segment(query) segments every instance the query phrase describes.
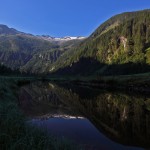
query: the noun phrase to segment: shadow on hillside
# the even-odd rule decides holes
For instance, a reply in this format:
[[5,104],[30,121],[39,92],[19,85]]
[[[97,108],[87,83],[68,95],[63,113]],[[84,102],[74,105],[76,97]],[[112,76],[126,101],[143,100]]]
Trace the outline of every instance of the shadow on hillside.
[[55,72],[54,74],[59,75],[93,75],[93,74],[100,75],[127,75],[132,74],[143,73],[150,72],[150,65],[145,64],[137,63],[130,62],[125,64],[112,64],[110,65],[101,63],[95,59],[91,58],[82,58],[78,61],[79,62],[73,63],[71,65],[64,68],[62,68]]

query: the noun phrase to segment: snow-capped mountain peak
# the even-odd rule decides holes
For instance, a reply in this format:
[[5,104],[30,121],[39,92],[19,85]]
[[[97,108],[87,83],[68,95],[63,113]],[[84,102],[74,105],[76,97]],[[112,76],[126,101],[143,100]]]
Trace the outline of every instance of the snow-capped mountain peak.
[[86,38],[87,37],[79,36],[75,37],[77,36],[72,36],[58,37],[54,37],[47,35],[43,35],[41,36],[37,36],[39,37],[46,40],[51,41],[63,41],[76,40],[81,40]]

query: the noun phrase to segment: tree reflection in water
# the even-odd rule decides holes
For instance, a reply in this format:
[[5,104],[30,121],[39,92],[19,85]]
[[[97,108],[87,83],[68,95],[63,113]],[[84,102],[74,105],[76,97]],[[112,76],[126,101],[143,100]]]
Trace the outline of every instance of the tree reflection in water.
[[150,148],[150,97],[142,95],[132,95],[130,92],[130,95],[124,93],[103,91],[98,89],[93,89],[88,87],[84,87],[67,84],[56,84],[44,82],[37,82],[29,85],[23,86],[20,90],[20,96],[19,98],[20,106],[26,115],[33,118],[43,119],[54,118],[79,118],[81,119],[86,118],[103,134],[113,141],[122,144],[129,146],[136,146],[146,148]]

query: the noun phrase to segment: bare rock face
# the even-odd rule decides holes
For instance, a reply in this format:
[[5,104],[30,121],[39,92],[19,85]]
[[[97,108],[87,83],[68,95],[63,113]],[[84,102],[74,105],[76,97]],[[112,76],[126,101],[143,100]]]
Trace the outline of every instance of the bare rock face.
[[122,36],[119,38],[120,42],[121,43],[122,43],[124,47],[124,51],[125,50],[127,45],[127,40],[128,42],[127,38],[126,38],[123,36]]

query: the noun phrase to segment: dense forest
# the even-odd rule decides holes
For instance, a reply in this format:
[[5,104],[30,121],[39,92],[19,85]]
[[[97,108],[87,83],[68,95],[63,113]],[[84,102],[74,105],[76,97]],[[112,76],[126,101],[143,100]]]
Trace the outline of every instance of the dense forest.
[[[99,74],[128,74],[144,72],[150,71],[150,66],[149,68],[150,60],[150,25],[149,27],[150,21],[150,10],[127,13],[120,14],[111,18],[100,26],[94,33],[77,47],[71,51],[67,52],[58,60],[56,64],[57,68],[62,68],[67,65],[68,71],[73,69],[77,68],[77,64],[81,64],[80,62],[84,59],[90,60],[93,59],[99,63],[99,64],[96,68],[95,72]],[[86,67],[89,62],[88,60],[87,63],[83,68],[78,65],[81,70]],[[64,69],[60,69],[62,73]],[[89,71],[92,70],[92,68],[89,68]],[[77,71],[74,69],[74,73]]]

